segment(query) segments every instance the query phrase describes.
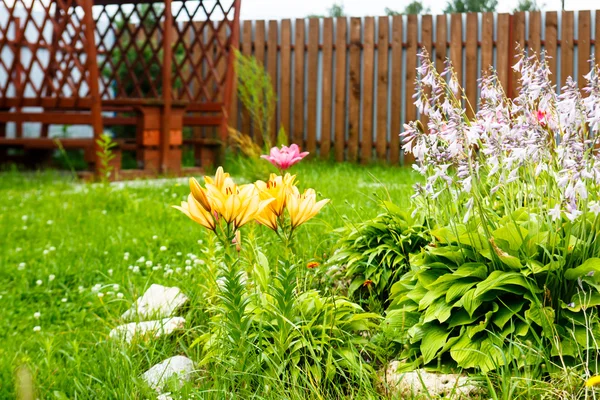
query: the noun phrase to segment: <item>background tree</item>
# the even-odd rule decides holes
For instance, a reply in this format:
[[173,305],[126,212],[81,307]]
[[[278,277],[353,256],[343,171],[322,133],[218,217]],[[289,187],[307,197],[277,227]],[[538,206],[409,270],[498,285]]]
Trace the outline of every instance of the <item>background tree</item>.
[[544,5],[539,5],[536,0],[519,0],[517,6],[513,11],[513,12],[534,11],[539,11],[543,6]]
[[430,12],[430,8],[424,6],[422,2],[418,0],[414,0],[406,6],[402,12],[396,11],[387,7],[385,9],[385,13],[389,16],[399,15],[406,14],[404,15],[411,14],[425,14]]
[[345,16],[343,4],[340,4],[334,3],[331,8],[330,7],[327,11],[327,15],[312,14],[307,16],[307,18],[317,18],[332,17],[336,18],[339,17],[343,17]]
[[494,12],[496,9],[499,0],[449,0],[443,13],[455,13],[478,12]]

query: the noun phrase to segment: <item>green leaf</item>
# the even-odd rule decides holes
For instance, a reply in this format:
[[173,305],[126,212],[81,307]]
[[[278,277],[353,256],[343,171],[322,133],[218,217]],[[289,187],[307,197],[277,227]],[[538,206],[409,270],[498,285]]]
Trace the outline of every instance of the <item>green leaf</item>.
[[506,323],[517,313],[521,310],[523,306],[526,302],[525,300],[510,300],[505,302],[499,306],[499,310],[494,314],[492,321],[498,328],[503,329]]
[[600,277],[600,258],[588,258],[584,263],[579,266],[575,268],[569,269],[564,274],[565,278],[569,280],[575,280],[579,278],[589,274],[595,276],[597,273]]
[[424,331],[420,347],[423,358],[423,363],[426,364],[435,358],[439,350],[444,346],[451,331],[444,326],[433,323],[434,324],[428,324],[423,327]]
[[507,242],[511,251],[517,252],[521,247],[523,243],[524,239],[528,235],[528,231],[524,228],[520,226],[517,226],[514,222],[509,222],[508,224],[499,228],[492,232],[493,237],[496,239],[501,239]]
[[502,290],[506,290],[506,287],[510,285],[514,285],[529,289],[529,285],[527,280],[521,273],[500,271],[493,271],[487,279],[477,285],[475,292],[474,297],[480,296],[490,290],[498,289]]

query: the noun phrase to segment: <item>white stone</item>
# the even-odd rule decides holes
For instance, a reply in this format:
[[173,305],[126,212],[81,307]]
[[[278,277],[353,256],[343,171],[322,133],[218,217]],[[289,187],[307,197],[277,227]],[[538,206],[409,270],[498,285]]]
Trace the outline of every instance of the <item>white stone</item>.
[[388,390],[391,390],[392,394],[400,394],[401,396],[416,395],[428,393],[431,396],[451,396],[456,399],[475,394],[479,391],[479,387],[471,383],[466,375],[454,374],[431,373],[421,369],[404,373],[396,371],[401,363],[398,361],[392,361],[385,372],[385,385]]
[[176,376],[177,381],[181,384],[185,381],[191,380],[194,370],[194,362],[185,356],[174,356],[163,361],[157,364],[152,367],[142,375],[142,379],[152,388],[160,392],[169,380]]
[[137,301],[133,306],[122,315],[122,319],[131,320],[138,318],[141,320],[146,320],[152,318],[167,318],[173,316],[174,312],[187,302],[188,298],[184,295],[178,287],[167,287],[157,284],[153,284]]
[[176,330],[184,328],[185,323],[185,319],[180,317],[173,317],[160,320],[148,321],[136,323],[130,323],[118,326],[111,330],[109,337],[117,339],[121,339],[129,343],[137,336],[151,336],[156,338],[161,336],[170,334]]

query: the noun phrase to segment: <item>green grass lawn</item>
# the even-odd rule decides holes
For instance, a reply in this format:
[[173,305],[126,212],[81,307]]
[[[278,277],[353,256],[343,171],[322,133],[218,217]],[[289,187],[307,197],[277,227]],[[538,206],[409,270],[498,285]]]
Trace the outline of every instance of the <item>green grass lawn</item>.
[[[170,207],[185,198],[189,192],[187,182],[181,179],[129,184],[114,184],[107,188],[99,184],[90,185],[76,182],[69,176],[51,172],[37,174],[6,172],[0,174],[0,368],[0,399],[15,397],[15,368],[27,364],[32,370],[38,397],[51,399],[151,398],[155,396],[138,377],[152,365],[174,355],[182,354],[198,359],[201,346],[193,346],[194,340],[202,334],[207,321],[201,310],[207,296],[205,263],[210,262],[214,249],[207,231]],[[373,166],[306,162],[295,167],[302,188],[311,187],[332,202],[313,220],[301,227],[299,237],[303,259],[321,261],[335,250],[336,237],[333,230],[377,215],[380,211],[376,197],[389,197],[394,203],[407,208],[416,174],[407,169]],[[192,300],[182,314],[187,320],[185,332],[168,337],[127,346],[109,339],[108,332],[120,323],[119,316],[153,283],[180,287]],[[183,390],[194,398],[223,398],[209,387],[203,387],[201,382]],[[267,247],[273,236],[266,228],[253,224],[244,230],[247,236],[265,235],[269,237],[261,242]],[[274,393],[272,398],[281,398],[282,393]],[[235,175],[238,182],[246,177]]]

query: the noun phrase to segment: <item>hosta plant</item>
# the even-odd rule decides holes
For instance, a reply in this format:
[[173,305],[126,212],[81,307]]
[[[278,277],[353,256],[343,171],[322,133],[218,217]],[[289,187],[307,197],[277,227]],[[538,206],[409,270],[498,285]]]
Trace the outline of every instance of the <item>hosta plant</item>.
[[593,365],[585,355],[598,350],[595,338],[600,332],[596,309],[600,302],[600,245],[597,239],[600,232],[600,155],[596,141],[600,124],[600,79],[598,66],[593,63],[583,91],[569,78],[558,96],[549,79],[549,68],[534,55],[522,55],[514,68],[520,75],[520,94],[514,99],[507,98],[494,73],[487,74],[480,82],[481,102],[472,119],[465,109],[470,107],[451,66],[439,75],[423,51],[415,104],[428,118],[427,129],[419,121],[405,125],[404,150],[414,154],[417,161],[415,168],[425,177],[425,183],[416,186],[415,215],[423,215],[431,226],[432,242],[411,258],[411,269],[392,289],[392,302],[383,325],[404,347],[404,357],[418,364],[452,363],[463,368],[480,368],[487,371],[508,363],[526,365],[533,361],[509,344],[518,341],[537,344],[563,366],[578,359]]

